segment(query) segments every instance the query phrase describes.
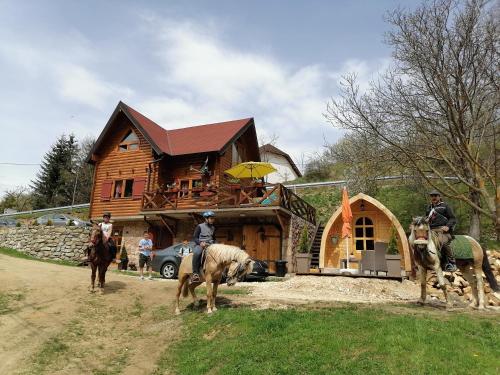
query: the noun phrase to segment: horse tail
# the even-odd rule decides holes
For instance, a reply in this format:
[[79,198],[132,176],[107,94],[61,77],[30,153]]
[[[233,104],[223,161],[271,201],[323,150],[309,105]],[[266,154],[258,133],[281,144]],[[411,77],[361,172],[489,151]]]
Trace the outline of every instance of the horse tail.
[[184,282],[184,283],[182,287],[182,295],[185,299],[188,295],[189,287],[189,281],[186,279]]
[[494,292],[500,292],[500,288],[496,279],[492,271],[491,266],[489,262],[488,257],[486,250],[486,245],[482,247],[483,254],[482,269],[491,288]]

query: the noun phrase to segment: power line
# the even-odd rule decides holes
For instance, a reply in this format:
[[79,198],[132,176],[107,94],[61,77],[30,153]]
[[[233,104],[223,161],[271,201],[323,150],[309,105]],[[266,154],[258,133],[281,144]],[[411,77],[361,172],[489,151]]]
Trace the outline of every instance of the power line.
[[38,166],[41,164],[37,163],[16,163],[4,162],[0,162],[0,165],[4,165],[21,166]]

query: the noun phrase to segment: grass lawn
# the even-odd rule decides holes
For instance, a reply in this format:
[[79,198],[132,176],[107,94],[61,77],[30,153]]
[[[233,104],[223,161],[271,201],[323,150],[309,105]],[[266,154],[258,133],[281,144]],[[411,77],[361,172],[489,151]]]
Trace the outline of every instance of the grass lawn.
[[222,309],[212,316],[202,315],[198,312],[185,313],[183,337],[166,350],[158,365],[157,375],[173,370],[179,374],[399,374],[500,374],[500,348],[498,344],[500,337],[500,323],[496,317],[476,317],[472,314],[449,313],[424,315],[410,310],[402,313],[364,307],[344,307],[309,310],[301,309],[277,310],[252,310],[248,308]]

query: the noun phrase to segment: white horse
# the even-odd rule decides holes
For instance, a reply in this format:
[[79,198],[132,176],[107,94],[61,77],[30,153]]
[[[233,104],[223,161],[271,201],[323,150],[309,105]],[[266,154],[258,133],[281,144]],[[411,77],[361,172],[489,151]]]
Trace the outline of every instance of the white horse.
[[207,247],[205,251],[206,256],[203,274],[199,282],[191,283],[189,281],[192,270],[192,253],[183,258],[179,269],[178,280],[179,282],[176,297],[175,313],[180,315],[179,300],[182,291],[183,297],[187,297],[189,291],[193,298],[194,305],[198,307],[198,302],[194,289],[205,281],[207,292],[207,313],[210,314],[217,310],[215,303],[218,286],[221,280],[224,270],[228,268],[226,281],[229,286],[233,285],[238,281],[244,278],[244,276],[252,271],[254,263],[246,252],[235,246],[220,244],[212,244]]
[[[421,291],[420,303],[424,304],[426,300],[427,276],[427,270],[432,270],[436,273],[440,287],[444,294],[447,306],[451,306],[446,288],[445,281],[438,254],[439,242],[438,234],[431,230],[427,219],[423,217],[416,217],[413,221],[410,227],[411,231],[409,238],[409,242],[414,252],[416,262],[420,273]],[[479,243],[473,238],[469,236],[463,236],[468,240],[471,246],[473,259],[457,259],[457,265],[472,288],[473,300],[469,306],[480,309],[485,309],[485,300],[482,274],[483,268],[483,259],[484,255],[483,250]],[[484,269],[485,273],[490,271],[488,262],[485,262]]]

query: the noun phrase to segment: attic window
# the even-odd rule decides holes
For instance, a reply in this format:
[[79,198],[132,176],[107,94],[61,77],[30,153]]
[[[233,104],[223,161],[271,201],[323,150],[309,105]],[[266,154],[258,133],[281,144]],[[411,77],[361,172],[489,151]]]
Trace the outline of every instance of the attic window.
[[139,139],[135,133],[131,130],[126,135],[122,140],[120,143],[119,147],[119,151],[122,152],[128,151],[135,150],[139,149]]

